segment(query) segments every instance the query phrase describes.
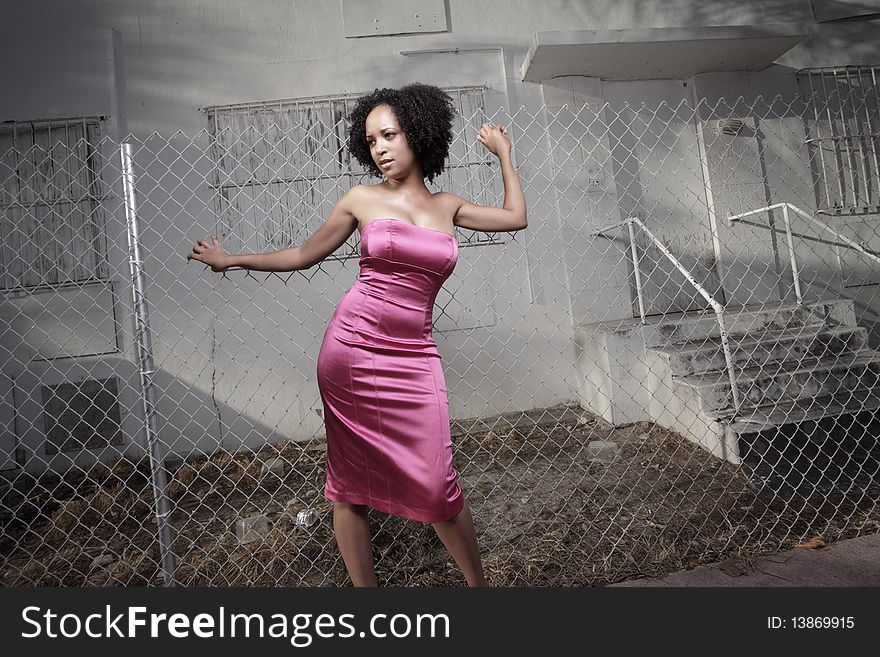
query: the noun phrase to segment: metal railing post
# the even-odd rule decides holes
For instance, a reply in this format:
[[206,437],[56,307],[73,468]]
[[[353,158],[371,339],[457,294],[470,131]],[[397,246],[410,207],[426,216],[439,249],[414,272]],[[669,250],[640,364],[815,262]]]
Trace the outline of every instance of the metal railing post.
[[724,307],[712,295],[707,292],[693,276],[651,232],[637,217],[628,217],[625,221],[599,229],[593,234],[602,237],[604,232],[621,227],[625,224],[628,226],[637,287],[642,325],[646,322],[641,290],[641,282],[635,248],[634,232],[632,226],[633,222],[638,224],[663,253],[709,303],[712,307],[718,320],[723,353],[724,353],[734,408],[734,417],[739,416],[741,404],[736,382],[736,377],[733,365],[732,353],[729,343],[729,338],[723,316]]
[[793,205],[788,204],[795,213],[800,215],[804,218],[814,223],[824,230],[834,235],[845,243],[851,248],[880,263],[880,256],[868,250],[861,245],[834,230],[824,222],[800,209]]
[[[745,217],[762,213],[777,208],[787,208],[826,231],[830,233],[843,242],[850,248],[857,250],[866,256],[880,263],[880,256],[868,250],[859,244],[839,233],[822,221],[794,205],[786,202],[783,202],[772,205],[748,211],[734,215],[728,215],[728,223],[739,220]],[[748,223],[751,225],[762,227],[758,224]]]
[[792,234],[789,217],[789,208],[787,204],[782,205],[783,217],[786,229],[787,242],[790,255],[790,259],[793,275],[793,279],[797,302],[802,305],[803,301],[799,280],[799,275],[794,247]]
[[673,264],[711,305],[715,311],[719,324],[722,347],[725,357],[731,389],[735,417],[739,415],[741,405],[737,387],[735,371],[733,367],[732,354],[729,344],[729,339],[723,317],[724,307],[705,290],[693,276],[651,232],[637,217],[630,217],[628,221],[637,223]]
[[154,384],[153,378],[155,373],[152,352],[152,347],[142,265],[132,152],[131,143],[121,143],[120,148],[126,217],[134,315],[135,334],[141,383],[147,445],[150,462],[155,505],[155,512],[164,581],[164,586],[175,586],[176,559],[172,549],[171,527],[167,491],[167,475],[159,444]]
[[634,273],[637,291],[637,298],[640,316],[642,325],[646,323],[644,302],[642,294],[642,289],[640,272],[633,228],[631,221],[627,220],[627,225],[630,239],[631,253],[634,269]]

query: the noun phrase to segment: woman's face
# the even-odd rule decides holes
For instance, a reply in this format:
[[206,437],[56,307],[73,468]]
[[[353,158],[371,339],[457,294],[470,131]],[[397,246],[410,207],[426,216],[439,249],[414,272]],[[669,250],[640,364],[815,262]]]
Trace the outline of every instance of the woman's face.
[[412,167],[417,164],[412,151],[391,107],[387,105],[377,105],[368,115],[365,122],[366,137],[372,158],[381,171],[389,178],[396,178],[405,177]]

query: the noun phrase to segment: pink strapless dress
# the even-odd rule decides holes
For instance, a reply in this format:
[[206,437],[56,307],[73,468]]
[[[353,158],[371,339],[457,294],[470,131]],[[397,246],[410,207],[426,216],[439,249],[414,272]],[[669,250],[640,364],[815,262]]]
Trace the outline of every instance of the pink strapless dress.
[[371,220],[360,233],[360,279],[345,293],[327,326],[317,361],[317,379],[323,404],[327,443],[327,464],[324,496],[329,500],[369,506],[385,513],[423,522],[441,522],[455,517],[465,504],[453,465],[447,392],[440,356],[432,336],[433,305],[440,288],[453,271],[458,258],[458,241],[454,235],[391,218]]

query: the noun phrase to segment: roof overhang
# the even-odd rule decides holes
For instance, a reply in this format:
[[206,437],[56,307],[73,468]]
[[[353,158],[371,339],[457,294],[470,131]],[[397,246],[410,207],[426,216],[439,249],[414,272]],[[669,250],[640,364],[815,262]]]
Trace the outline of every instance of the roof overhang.
[[781,24],[605,30],[556,31],[536,33],[520,70],[522,80],[536,82],[559,76],[577,75],[613,80],[660,79],[664,78],[683,79],[704,72],[761,70],[810,35],[809,25],[801,23],[781,23]]

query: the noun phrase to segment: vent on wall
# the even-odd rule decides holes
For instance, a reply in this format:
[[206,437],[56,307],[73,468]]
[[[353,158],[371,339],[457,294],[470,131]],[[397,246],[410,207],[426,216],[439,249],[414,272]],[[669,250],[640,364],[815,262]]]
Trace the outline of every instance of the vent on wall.
[[77,382],[67,382],[53,386],[41,386],[43,405],[44,431],[46,437],[45,454],[101,448],[111,445],[121,445],[124,441],[121,429],[121,420],[118,395],[119,386],[116,376],[104,379],[89,379]]
[[717,122],[717,131],[722,134],[731,135],[737,135],[742,130],[744,123],[741,119],[733,119],[729,118],[727,119],[722,119]]

